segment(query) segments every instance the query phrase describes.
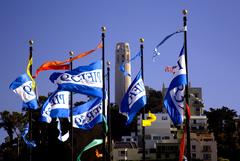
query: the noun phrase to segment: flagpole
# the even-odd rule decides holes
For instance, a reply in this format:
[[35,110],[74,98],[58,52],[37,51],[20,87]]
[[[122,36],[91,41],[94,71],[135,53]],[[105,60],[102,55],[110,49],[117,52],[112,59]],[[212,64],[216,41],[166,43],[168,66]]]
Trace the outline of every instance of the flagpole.
[[[32,109],[28,108],[29,115],[28,113],[29,121],[29,140],[32,140]],[[34,42],[32,41],[34,40],[29,40],[29,62],[32,58],[33,54],[33,48],[32,46]],[[29,161],[32,161],[32,149],[33,148],[29,147]],[[32,62],[29,68],[30,75],[32,76]]]
[[107,112],[107,116],[108,132],[108,140],[107,138],[108,142],[108,161],[111,161],[111,146],[112,148],[111,142],[112,138],[111,140],[111,118],[110,103],[110,61],[107,61],[107,74],[108,86],[107,90],[108,88],[108,99]]
[[[188,64],[187,47],[187,15],[188,11],[187,10],[183,10],[183,15],[184,15],[183,19],[184,35],[184,45],[185,57],[186,67],[186,71],[187,83],[185,87],[186,88],[185,92],[186,91],[185,95],[186,99],[186,104],[190,105],[189,104],[189,90],[188,83],[189,85],[188,79],[189,81],[188,76]],[[189,120],[190,118],[186,116],[188,115],[187,108],[185,108],[186,123],[187,135],[187,157],[188,161],[191,161],[191,148],[190,131],[190,120]]]
[[[74,149],[73,142],[74,144],[73,137],[74,139],[73,134],[73,92],[70,92],[70,113],[71,127],[70,129],[71,133],[71,160],[73,161],[74,159]],[[72,51],[69,52],[70,57],[70,61],[71,60],[73,55],[75,53]],[[73,68],[73,62],[71,61],[70,64],[70,70],[74,69]]]
[[[142,38],[140,38],[140,44],[141,60],[141,67],[142,79],[144,82],[144,72],[143,68],[144,70],[143,65],[143,47],[144,49],[143,45],[144,39]],[[143,151],[142,156],[143,161],[145,161],[145,128],[146,127],[142,126],[142,146]],[[145,107],[144,105],[142,112],[142,120],[146,119],[145,118]],[[140,124],[142,125],[142,123]]]
[[[102,113],[105,118],[105,37],[106,27],[102,26],[101,28],[102,32],[102,36],[101,34],[102,40],[102,80],[103,84],[102,91],[103,96],[102,103],[103,107],[102,105]],[[102,123],[103,137],[102,135],[103,139],[103,144],[102,149],[103,153],[102,151],[103,155],[103,161],[106,161],[106,154],[105,139],[105,127],[104,123]]]

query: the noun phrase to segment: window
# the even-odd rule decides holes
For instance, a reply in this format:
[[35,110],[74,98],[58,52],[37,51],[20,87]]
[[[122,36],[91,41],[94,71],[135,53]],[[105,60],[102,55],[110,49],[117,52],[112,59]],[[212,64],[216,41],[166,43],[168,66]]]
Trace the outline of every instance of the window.
[[127,151],[119,151],[118,154],[118,156],[127,156]]
[[162,137],[162,140],[169,140],[171,138],[169,136],[166,136]]
[[161,136],[153,136],[153,140],[161,140]]
[[206,145],[207,146],[203,146],[203,152],[211,152],[211,147]]
[[196,153],[192,153],[192,159],[196,159]]
[[166,116],[162,116],[162,120],[168,120],[168,117]]
[[203,159],[206,160],[211,160],[211,154],[203,154]]
[[196,145],[192,145],[192,151],[196,151]]
[[124,62],[125,61],[124,57],[124,54],[122,54],[121,57],[121,61]]

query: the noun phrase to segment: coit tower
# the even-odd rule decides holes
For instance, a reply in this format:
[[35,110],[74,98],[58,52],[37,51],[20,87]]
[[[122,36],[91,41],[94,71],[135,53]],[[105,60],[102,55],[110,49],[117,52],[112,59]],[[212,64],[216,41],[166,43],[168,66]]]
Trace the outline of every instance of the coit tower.
[[120,65],[123,63],[125,63],[124,68],[127,73],[131,74],[131,64],[129,63],[130,57],[130,51],[129,44],[124,42],[119,42],[121,43],[118,43],[117,42],[115,54],[116,52],[115,59],[115,102],[120,108],[121,102],[121,101],[128,88],[131,83],[131,77],[128,75],[124,76],[123,72],[120,71]]

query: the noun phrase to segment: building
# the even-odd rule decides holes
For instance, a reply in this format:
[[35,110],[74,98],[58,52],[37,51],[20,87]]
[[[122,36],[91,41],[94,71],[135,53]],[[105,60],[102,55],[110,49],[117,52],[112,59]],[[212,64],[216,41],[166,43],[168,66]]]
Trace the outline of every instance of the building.
[[[146,160],[157,160],[172,159],[176,159],[178,158],[179,150],[179,138],[177,138],[177,128],[174,127],[168,114],[166,113],[159,113],[155,114],[157,118],[155,122],[152,122],[151,126],[147,127],[145,127],[145,148]],[[141,123],[143,118],[139,117],[138,116],[138,133],[139,147],[142,147],[141,139],[142,137],[142,132],[141,134],[142,128]],[[145,114],[145,118],[147,118],[147,114]]]
[[129,45],[128,43],[120,42],[122,43],[117,43],[115,53],[116,53],[115,58],[115,102],[120,108],[122,98],[126,92],[128,88],[131,83],[131,77],[127,75],[126,77],[120,70],[120,68],[121,64],[125,62],[124,68],[127,73],[131,74],[131,65],[129,62],[131,56],[130,55],[130,50]]
[[217,161],[217,144],[215,140],[214,139],[213,133],[209,133],[203,132],[205,133],[192,133],[190,134],[191,140],[191,151],[192,159],[200,159],[206,161]]
[[195,133],[200,132],[208,132],[208,128],[207,117],[205,115],[199,116],[194,115],[192,116],[191,117],[190,122],[190,126],[191,132],[197,132]]
[[[213,133],[209,132],[207,126],[208,128],[207,118],[204,114],[203,112],[204,104],[202,100],[202,88],[196,87],[191,87],[191,84],[189,84],[189,105],[191,113],[190,124],[190,128],[191,148],[191,155],[193,159],[200,159],[206,161],[217,161],[217,143],[215,140]],[[167,93],[167,88],[163,85],[162,92],[165,97],[166,91]],[[180,128],[183,129],[183,126]]]
[[131,136],[123,136],[121,140],[113,143],[113,152],[112,150],[113,161],[121,161],[125,160],[132,161],[137,161],[141,160],[141,154],[140,154],[135,135],[134,136],[133,132]]

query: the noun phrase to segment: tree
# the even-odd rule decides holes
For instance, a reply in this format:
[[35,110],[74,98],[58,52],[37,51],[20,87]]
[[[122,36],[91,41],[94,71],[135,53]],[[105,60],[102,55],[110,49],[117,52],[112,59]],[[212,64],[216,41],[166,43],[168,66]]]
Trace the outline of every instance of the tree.
[[217,109],[210,108],[210,111],[206,112],[206,114],[208,118],[208,127],[210,131],[214,133],[215,138],[217,142],[218,150],[218,155],[219,157],[228,158],[231,160],[238,160],[240,159],[237,155],[239,150],[240,150],[236,143],[236,139],[233,134],[234,134],[236,130],[235,123],[233,118],[237,116],[237,112],[233,110],[223,106],[222,108],[215,108]]
[[4,112],[0,112],[0,128],[3,128],[7,133],[10,139],[10,142],[14,141],[13,140],[13,136],[15,131],[16,136],[17,135],[19,135],[23,128],[27,118],[26,117],[23,113],[15,112],[10,113],[9,111],[2,111]]
[[42,106],[45,102],[47,99],[47,97],[45,96],[39,96],[38,101],[38,103],[39,107],[43,107]]
[[118,105],[114,104],[112,104],[110,105],[111,113],[111,117],[112,139],[120,141],[122,136],[125,136],[130,135],[131,132],[136,132],[137,130],[137,115],[130,125],[126,126],[127,117],[119,113],[119,109]]
[[147,99],[147,103],[145,107],[145,112],[151,111],[151,112],[155,113],[162,112],[163,98],[162,93],[161,91],[157,91],[147,86],[146,85]]

